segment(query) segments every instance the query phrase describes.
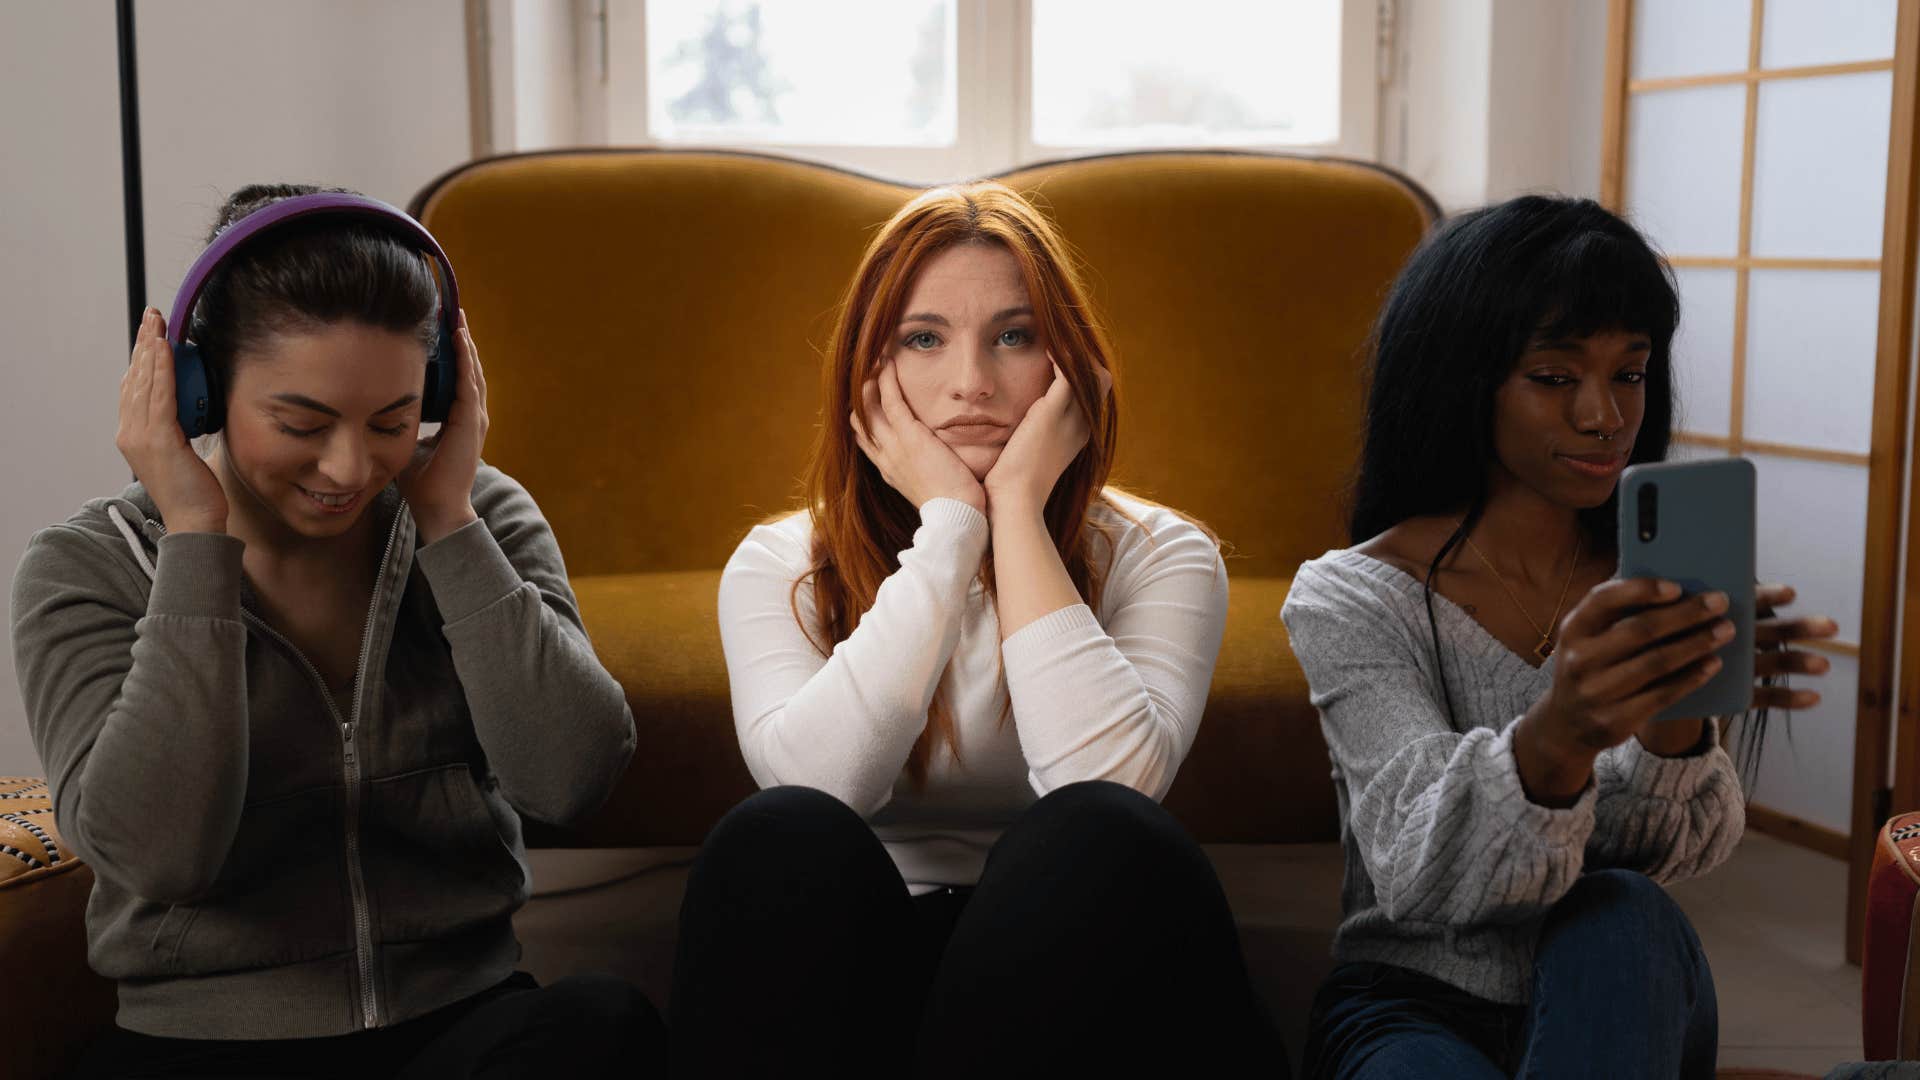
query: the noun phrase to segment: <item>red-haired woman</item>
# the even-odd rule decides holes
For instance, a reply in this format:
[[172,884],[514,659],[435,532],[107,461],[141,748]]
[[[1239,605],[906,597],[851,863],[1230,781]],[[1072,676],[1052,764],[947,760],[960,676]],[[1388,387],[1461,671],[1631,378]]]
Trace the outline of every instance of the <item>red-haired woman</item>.
[[716,825],[693,871],[683,909],[671,1012],[676,1061],[687,1072],[719,1074],[923,1072],[973,1075],[1173,1064],[1203,1073],[1254,1052],[1285,1069],[1248,985],[1232,918],[1205,855],[1159,806],[1199,724],[1227,613],[1227,579],[1215,539],[1183,516],[1104,486],[1117,442],[1109,350],[1056,230],[1018,194],[993,182],[926,191],[896,214],[869,246],[841,311],[825,370],[825,419],[807,478],[807,509],[753,529],[730,559],[720,586],[719,617],[741,750],[761,790]]

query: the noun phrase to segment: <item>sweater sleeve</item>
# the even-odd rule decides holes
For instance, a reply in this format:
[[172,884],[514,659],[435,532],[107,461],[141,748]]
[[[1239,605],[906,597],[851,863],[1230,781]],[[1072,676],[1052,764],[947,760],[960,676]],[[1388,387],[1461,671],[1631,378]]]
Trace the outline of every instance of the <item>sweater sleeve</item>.
[[555,537],[528,492],[496,469],[485,468],[474,489],[477,520],[420,549],[416,557],[434,595],[477,737],[504,795],[517,811],[542,822],[563,823],[591,811],[605,800],[623,774],[635,747],[634,723],[622,688],[600,663],[582,623]]
[[718,616],[738,739],[751,775],[762,788],[793,783],[823,790],[869,818],[890,802],[893,787],[926,723],[928,709],[958,640],[969,587],[979,572],[989,532],[984,514],[961,501],[941,498],[927,502],[910,547],[899,554],[899,568],[884,581],[851,635],[825,656],[796,616],[813,620],[808,587],[793,588],[810,567],[807,546],[774,527],[757,527],[738,547],[721,576]]
[[226,535],[182,533],[161,538],[150,594],[98,539],[77,528],[60,525],[35,536],[15,574],[12,595],[12,638],[29,731],[49,777],[62,838],[102,876],[155,903],[188,903],[212,888],[234,842],[248,785],[249,714],[245,672],[246,631],[240,611],[242,542]]
[[1587,865],[1637,870],[1657,882],[1666,883],[1706,873],[1728,858],[1744,832],[1745,804],[1736,768],[1720,742],[1719,720],[1710,718],[1705,724],[1704,747],[1693,754],[1666,758],[1646,750],[1636,738],[1601,753],[1595,767],[1598,796],[1595,830],[1588,843]]
[[1583,849],[1594,828],[1596,793],[1591,784],[1570,808],[1549,809],[1526,798],[1511,745],[1516,723],[1459,733],[1450,726],[1431,678],[1416,658],[1401,615],[1366,585],[1337,579],[1309,564],[1301,568],[1282,613],[1294,651],[1307,677],[1335,767],[1346,778],[1349,794],[1349,826],[1378,899],[1390,918],[1458,926],[1520,922],[1541,914],[1571,887],[1583,868]]
[[1106,780],[1121,783],[1158,800],[1164,797],[1199,728],[1224,631],[1228,600],[1228,578],[1216,544],[1199,529],[1167,513],[1152,532],[1133,531],[1114,559],[1105,584],[1105,625],[1082,603],[1046,615],[1008,637],[1001,646],[1014,719],[1033,790],[1040,795],[1081,780]]

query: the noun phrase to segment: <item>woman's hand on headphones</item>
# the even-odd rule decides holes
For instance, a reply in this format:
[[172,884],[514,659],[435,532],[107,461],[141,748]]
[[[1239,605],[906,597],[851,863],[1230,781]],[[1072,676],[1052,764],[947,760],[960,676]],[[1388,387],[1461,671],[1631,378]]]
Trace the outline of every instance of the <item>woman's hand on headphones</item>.
[[987,502],[985,492],[970,468],[913,413],[906,401],[892,360],[881,360],[878,372],[861,387],[867,421],[863,421],[859,408],[850,413],[850,421],[858,447],[877,468],[885,482],[918,508],[934,498],[945,497],[963,501],[985,514]]
[[[1049,353],[1053,376],[1046,392],[1034,402],[1015,429],[984,482],[990,505],[999,510],[1041,512],[1061,475],[1087,445],[1091,429],[1089,416],[1081,407],[1070,383]],[[1112,374],[1103,366],[1095,366],[1099,400],[1104,403],[1112,387]]]
[[179,425],[173,353],[165,335],[164,319],[156,309],[148,308],[141,322],[129,366],[120,383],[118,421],[115,444],[156,505],[169,533],[196,532],[225,533],[229,506],[224,491],[209,465],[195,452]]
[[422,542],[431,543],[477,519],[471,496],[489,423],[486,408],[486,383],[482,366],[462,308],[455,337],[457,363],[455,396],[447,419],[430,442],[423,444],[424,453],[397,478],[397,483],[412,512]]

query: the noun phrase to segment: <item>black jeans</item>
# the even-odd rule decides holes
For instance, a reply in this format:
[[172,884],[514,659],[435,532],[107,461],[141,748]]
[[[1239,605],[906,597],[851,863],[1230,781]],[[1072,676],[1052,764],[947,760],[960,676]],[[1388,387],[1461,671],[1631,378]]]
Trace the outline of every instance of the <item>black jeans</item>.
[[575,976],[541,989],[530,974],[517,973],[491,989],[418,1018],[381,1029],[325,1038],[233,1041],[162,1038],[116,1029],[88,1050],[75,1074],[77,1078],[214,1077],[302,1078],[456,1078],[651,1077],[664,1072],[664,1028],[652,1004],[632,985],[608,976]]
[[1181,826],[1152,800],[1118,784],[1073,784],[1039,800],[994,844],[977,887],[913,898],[878,838],[855,812],[822,791],[793,787],[769,789],[744,800],[713,829],[692,871],[682,910],[669,1022],[675,1075],[997,1076],[1020,1075],[1287,1075],[1284,1050],[1248,982],[1235,924],[1210,862]]

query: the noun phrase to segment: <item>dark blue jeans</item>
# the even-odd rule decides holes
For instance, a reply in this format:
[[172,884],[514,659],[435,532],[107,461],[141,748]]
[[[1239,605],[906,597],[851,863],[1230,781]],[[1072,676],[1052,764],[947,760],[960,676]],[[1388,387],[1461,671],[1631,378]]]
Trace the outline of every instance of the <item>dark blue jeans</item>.
[[1338,967],[1316,994],[1303,1074],[1325,1080],[1393,1080],[1419,1078],[1712,1078],[1717,1050],[1717,1009],[1711,973],[1697,937],[1684,914],[1663,889],[1638,873],[1609,869],[1585,874],[1544,919],[1537,944],[1530,1005],[1520,1006],[1488,1002],[1421,973],[1385,964],[1351,963]]

